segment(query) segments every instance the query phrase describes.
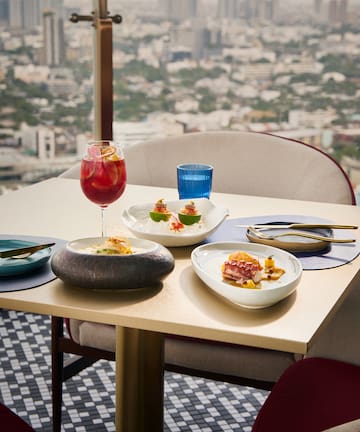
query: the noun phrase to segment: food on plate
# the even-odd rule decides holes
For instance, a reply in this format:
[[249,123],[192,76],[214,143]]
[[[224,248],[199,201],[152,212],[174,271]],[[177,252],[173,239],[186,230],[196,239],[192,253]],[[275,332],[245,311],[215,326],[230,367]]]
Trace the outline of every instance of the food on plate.
[[275,266],[275,261],[273,257],[274,256],[270,256],[265,259],[264,264],[264,270],[266,277],[264,277],[264,279],[271,280],[278,280],[285,272],[285,270],[281,268]]
[[183,207],[179,212],[178,215],[180,222],[181,222],[186,225],[192,225],[199,222],[201,218],[201,214],[199,213],[194,201],[191,201]]
[[223,263],[221,268],[223,279],[228,282],[236,286],[244,288],[257,289],[261,288],[261,280],[278,280],[285,272],[285,270],[276,266],[274,257],[272,256],[265,258],[263,266],[259,259],[254,257],[247,253],[242,251],[237,251],[230,254],[227,260]]
[[99,254],[114,255],[129,255],[133,253],[131,246],[128,240],[120,237],[110,237],[106,239],[104,244],[96,247],[95,253]]
[[169,226],[170,230],[175,232],[179,232],[184,229],[184,224],[175,216],[177,215],[172,214],[172,217],[171,217]]
[[168,221],[172,215],[170,211],[168,210],[167,205],[164,199],[159,199],[155,204],[153,210],[149,212],[150,217],[153,221],[157,222],[164,221]]

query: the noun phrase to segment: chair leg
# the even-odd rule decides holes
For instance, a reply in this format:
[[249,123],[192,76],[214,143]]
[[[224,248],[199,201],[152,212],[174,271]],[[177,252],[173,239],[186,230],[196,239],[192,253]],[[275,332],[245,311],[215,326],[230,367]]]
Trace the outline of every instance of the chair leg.
[[52,411],[53,417],[52,421],[53,425],[53,432],[60,432],[61,430],[62,395],[63,371],[64,359],[64,354],[59,348],[58,340],[63,336],[63,318],[55,317],[53,316],[51,320],[51,329],[52,335],[51,339],[52,357]]

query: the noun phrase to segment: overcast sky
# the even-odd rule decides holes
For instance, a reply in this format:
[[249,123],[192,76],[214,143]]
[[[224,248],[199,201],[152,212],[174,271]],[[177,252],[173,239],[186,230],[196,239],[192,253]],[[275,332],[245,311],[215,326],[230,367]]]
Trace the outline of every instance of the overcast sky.
[[[87,6],[88,5],[91,7],[93,3],[93,0],[64,0],[65,5],[71,7],[79,5]],[[280,0],[280,6],[282,1],[284,1],[284,4],[290,3],[302,5],[305,3],[310,3],[310,4],[314,2],[314,0]],[[118,4],[120,7],[126,3],[126,0],[108,0],[108,5],[114,5]],[[349,0],[349,5],[360,5],[360,0]],[[216,3],[218,0],[199,0],[205,4],[208,3]],[[158,0],[147,0],[146,3],[157,3]],[[177,0],[180,2],[183,0]],[[135,0],[133,3],[137,2]]]

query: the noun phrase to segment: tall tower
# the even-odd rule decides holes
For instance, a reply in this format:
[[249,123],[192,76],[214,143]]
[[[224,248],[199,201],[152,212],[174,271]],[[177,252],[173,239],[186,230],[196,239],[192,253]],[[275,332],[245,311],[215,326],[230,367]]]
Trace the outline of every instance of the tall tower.
[[182,20],[184,19],[193,18],[197,16],[198,8],[198,0],[160,0],[159,6],[163,10],[166,17],[172,19]]
[[0,0],[0,24],[7,25],[9,24],[9,0]]
[[255,5],[256,3],[256,17],[262,20],[266,18],[267,14],[267,4],[266,0],[256,0]]
[[218,0],[217,7],[217,16],[220,18],[234,18],[238,16],[238,0]]
[[328,6],[328,20],[330,24],[335,24],[337,21],[337,1],[335,0],[330,0]]
[[62,64],[64,57],[64,44],[65,46],[64,38],[63,19],[57,16],[55,12],[51,10],[44,10],[43,15],[43,35],[45,55],[44,58],[45,64],[50,66],[54,66]]
[[278,19],[279,15],[279,10],[280,8],[279,4],[279,0],[270,0],[270,11],[271,9],[270,15],[271,13],[270,19],[274,21],[275,21]]
[[64,19],[64,0],[39,0],[40,4],[40,7],[41,15],[44,10],[51,10],[55,12],[58,17]]
[[316,16],[319,16],[321,14],[322,10],[322,0],[314,0],[314,11]]
[[12,0],[8,2],[9,26],[13,28],[30,29],[34,28],[40,24],[40,15],[39,0]]
[[348,1],[346,0],[339,0],[338,9],[338,21],[343,24],[347,22],[347,11]]
[[173,2],[175,2],[177,6],[177,10],[179,14],[180,18],[186,19],[189,18],[193,18],[197,16],[198,1],[196,0],[181,0],[181,3],[177,0],[173,0]]

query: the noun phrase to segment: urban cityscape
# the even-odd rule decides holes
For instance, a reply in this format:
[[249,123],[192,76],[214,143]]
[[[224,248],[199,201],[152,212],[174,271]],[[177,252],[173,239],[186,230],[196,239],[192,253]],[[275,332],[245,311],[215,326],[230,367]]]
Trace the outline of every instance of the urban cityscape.
[[[327,152],[338,161],[349,175],[360,203],[360,2],[353,0],[175,0],[109,1],[110,13],[121,13],[124,22],[113,25],[114,109],[113,136],[125,146],[152,138],[198,131],[222,130],[261,131],[304,141]],[[93,0],[0,0],[0,193],[59,174],[77,162],[93,132],[93,40],[91,22],[72,23],[69,19],[73,13],[91,14]]]

